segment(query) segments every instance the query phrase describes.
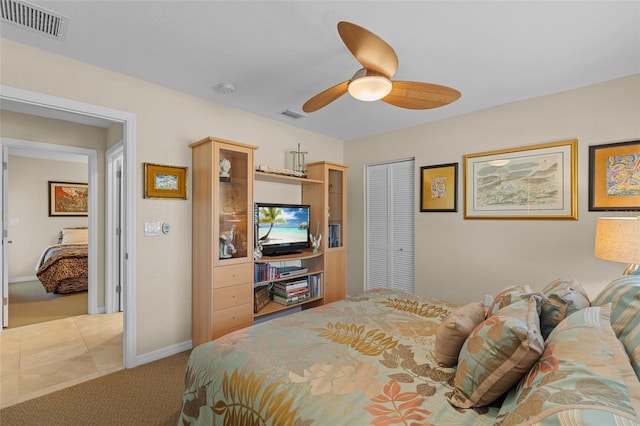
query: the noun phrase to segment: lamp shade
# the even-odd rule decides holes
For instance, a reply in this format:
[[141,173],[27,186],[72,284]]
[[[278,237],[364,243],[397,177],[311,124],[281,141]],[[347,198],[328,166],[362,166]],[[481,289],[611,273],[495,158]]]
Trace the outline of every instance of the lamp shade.
[[640,217],[602,217],[597,219],[596,227],[595,246],[594,255],[598,258],[611,261],[633,264],[640,264]]

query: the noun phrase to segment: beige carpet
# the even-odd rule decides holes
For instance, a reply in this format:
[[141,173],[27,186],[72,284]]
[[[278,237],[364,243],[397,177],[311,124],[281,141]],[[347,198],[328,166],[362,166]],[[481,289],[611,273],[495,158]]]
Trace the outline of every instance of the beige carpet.
[[86,291],[76,293],[62,294],[47,293],[41,283],[37,280],[9,284],[9,328],[12,328],[74,316],[88,314],[88,292]]
[[0,425],[5,426],[27,426],[36,425],[59,426],[144,425],[177,425],[180,411],[186,366],[190,350],[170,357],[131,369],[126,369],[37,398],[14,405],[0,410]]

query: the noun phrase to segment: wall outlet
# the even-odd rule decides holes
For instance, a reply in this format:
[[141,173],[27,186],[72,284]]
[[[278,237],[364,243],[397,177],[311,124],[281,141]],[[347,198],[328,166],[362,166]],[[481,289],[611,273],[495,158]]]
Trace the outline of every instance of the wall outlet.
[[487,294],[485,295],[484,296],[484,302],[483,302],[485,307],[490,307],[493,301],[493,296]]

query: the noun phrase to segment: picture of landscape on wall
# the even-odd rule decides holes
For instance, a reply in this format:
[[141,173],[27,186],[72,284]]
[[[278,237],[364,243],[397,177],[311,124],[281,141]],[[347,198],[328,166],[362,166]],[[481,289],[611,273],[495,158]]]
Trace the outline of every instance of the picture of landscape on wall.
[[88,184],[82,183],[55,182],[49,181],[49,216],[88,216]]
[[577,140],[569,140],[465,155],[465,218],[501,219],[505,218],[520,219],[537,219],[541,218],[577,220]]
[[478,209],[498,207],[502,210],[506,209],[515,210],[526,208],[527,210],[539,208],[549,209],[562,204],[561,183],[561,177],[559,171],[559,162],[561,162],[562,153],[555,153],[547,155],[530,156],[508,160],[506,164],[492,164],[492,161],[475,163],[474,174],[476,178],[476,194],[475,207]]

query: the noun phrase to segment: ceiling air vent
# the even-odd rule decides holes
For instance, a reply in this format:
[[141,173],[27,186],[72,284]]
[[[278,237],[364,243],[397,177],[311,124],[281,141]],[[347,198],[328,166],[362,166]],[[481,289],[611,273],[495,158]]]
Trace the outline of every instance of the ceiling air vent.
[[281,114],[288,117],[293,119],[297,119],[305,117],[304,115],[288,110],[284,110],[286,111],[282,111]]
[[7,0],[0,0],[0,9],[2,21],[12,23],[23,28],[29,29],[56,39],[62,40],[66,34],[66,29],[69,19],[63,15],[57,14],[38,6],[33,5],[23,1]]

